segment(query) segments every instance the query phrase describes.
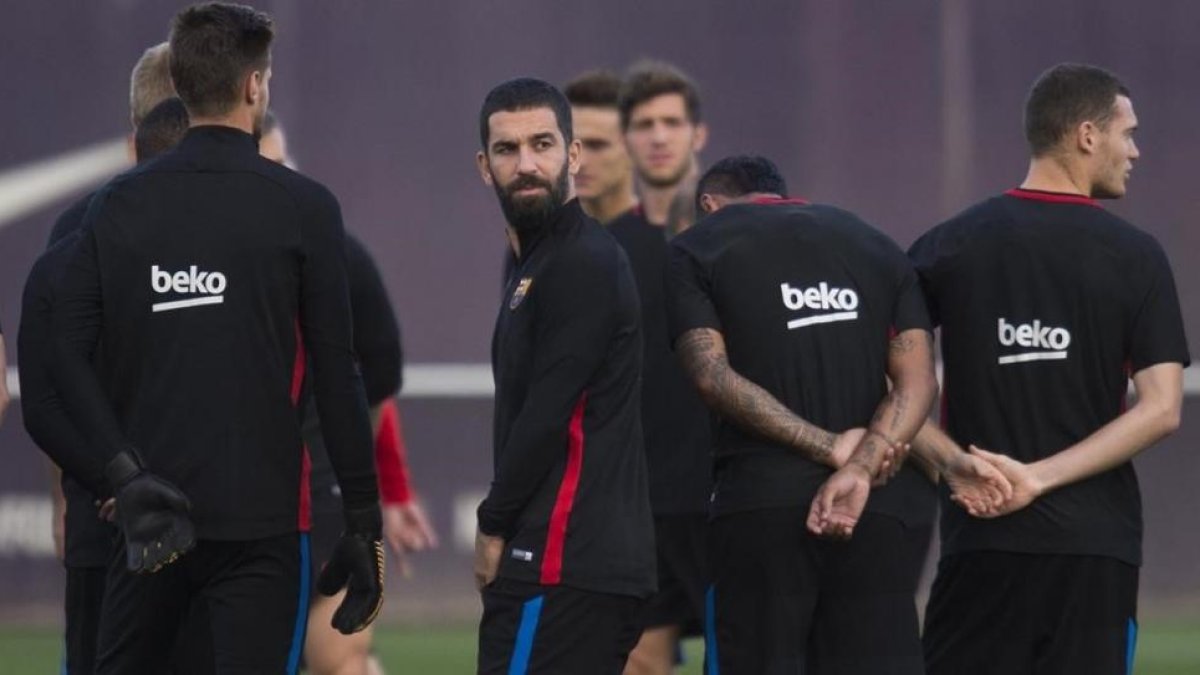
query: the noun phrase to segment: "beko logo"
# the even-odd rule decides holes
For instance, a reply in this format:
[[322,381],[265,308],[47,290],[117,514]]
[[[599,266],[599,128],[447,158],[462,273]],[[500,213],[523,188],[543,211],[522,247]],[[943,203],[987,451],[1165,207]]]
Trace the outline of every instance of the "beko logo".
[[160,312],[191,307],[224,303],[223,293],[227,285],[226,276],[219,272],[209,272],[201,271],[193,264],[187,271],[169,272],[154,265],[151,269],[151,283],[153,291],[160,294],[173,292],[177,294],[201,294],[200,297],[156,303],[152,305],[152,312]]
[[859,304],[858,294],[852,289],[832,286],[826,282],[820,282],[817,286],[806,288],[793,288],[788,283],[781,284],[782,301],[789,310],[798,311],[804,309],[816,310],[822,312],[807,317],[790,320],[787,324],[788,329],[794,329],[816,324],[853,320],[858,318],[857,308]]
[[1019,346],[1023,348],[1035,350],[1023,353],[999,356],[998,364],[1009,364],[1040,360],[1062,360],[1068,357],[1067,350],[1071,342],[1071,333],[1063,327],[1043,326],[1039,319],[1027,324],[1012,324],[1002,317],[998,321],[998,338],[1001,345],[1005,347]]

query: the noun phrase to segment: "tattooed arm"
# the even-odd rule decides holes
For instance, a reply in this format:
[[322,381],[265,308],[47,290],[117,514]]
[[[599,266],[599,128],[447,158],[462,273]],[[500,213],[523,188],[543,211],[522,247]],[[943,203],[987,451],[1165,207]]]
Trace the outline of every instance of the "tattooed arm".
[[[910,329],[897,334],[889,343],[887,371],[892,387],[880,404],[868,427],[867,434],[849,461],[866,469],[869,475],[886,480],[898,470],[904,458],[908,444],[921,428],[927,417],[937,392],[937,381],[934,373],[932,335],[925,329]],[[885,475],[879,476],[888,446],[894,450],[895,457]]]
[[807,520],[808,530],[817,535],[840,539],[850,538],[866,504],[872,480],[883,482],[903,462],[904,449],[924,423],[937,390],[937,383],[934,375],[931,334],[923,329],[910,329],[900,333],[890,341],[886,373],[893,386],[879,405],[866,434],[847,463],[821,486],[813,500]]
[[718,413],[743,429],[779,444],[790,447],[814,461],[836,468],[846,459],[837,452],[846,443],[838,443],[839,436],[810,423],[800,417],[764,389],[736,372],[729,364],[723,334],[711,328],[696,328],[683,333],[676,342],[676,349],[686,372],[707,404]]

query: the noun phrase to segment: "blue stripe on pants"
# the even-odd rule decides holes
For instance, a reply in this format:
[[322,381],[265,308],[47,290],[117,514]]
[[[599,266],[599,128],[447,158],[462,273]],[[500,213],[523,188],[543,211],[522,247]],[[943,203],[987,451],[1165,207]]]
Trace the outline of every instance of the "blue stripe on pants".
[[524,603],[522,611],[516,642],[507,675],[525,675],[528,669],[530,657],[543,603],[544,596],[538,596]]
[[288,658],[287,671],[288,675],[296,675],[304,645],[309,608],[311,579],[310,550],[309,533],[300,533],[300,574],[299,597],[291,647]]
[[1135,619],[1130,617],[1127,624],[1126,647],[1126,675],[1132,675],[1136,648],[1137,632],[1137,624]]
[[719,675],[718,654],[716,634],[715,611],[715,585],[710,585],[706,591],[705,604],[705,649],[706,675]]

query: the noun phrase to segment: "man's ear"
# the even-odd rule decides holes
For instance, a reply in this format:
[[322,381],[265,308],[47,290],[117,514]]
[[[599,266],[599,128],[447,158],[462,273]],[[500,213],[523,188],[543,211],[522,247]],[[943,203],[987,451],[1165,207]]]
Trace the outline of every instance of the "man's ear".
[[1084,121],[1077,126],[1075,134],[1077,146],[1079,150],[1085,154],[1090,155],[1095,153],[1099,143],[1100,128],[1093,122],[1089,121]]
[[487,157],[483,151],[478,151],[476,158],[476,163],[482,179],[485,184],[490,187],[494,186],[494,179],[488,162]]
[[708,129],[706,124],[702,122],[696,125],[696,129],[692,145],[693,152],[698,153],[702,151],[707,144],[708,136]]
[[581,162],[582,144],[579,139],[573,139],[567,148],[568,171],[571,176],[575,176],[580,168]]
[[720,209],[720,204],[711,194],[705,193],[700,196],[699,203],[703,214],[708,215],[713,213]]
[[263,74],[262,71],[256,70],[250,73],[247,77],[244,84],[244,102],[252,106],[256,105],[262,93]]

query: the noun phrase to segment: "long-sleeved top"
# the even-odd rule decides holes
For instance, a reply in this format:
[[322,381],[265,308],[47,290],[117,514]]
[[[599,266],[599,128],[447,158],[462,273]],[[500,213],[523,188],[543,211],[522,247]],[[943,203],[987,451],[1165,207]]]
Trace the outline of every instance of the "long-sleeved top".
[[642,341],[637,290],[627,257],[611,236],[572,200],[560,208],[553,222],[534,236],[522,236],[521,256],[500,309],[491,349],[496,389],[494,428],[494,481],[478,511],[480,531],[506,540],[498,576],[547,585],[561,584],[585,590],[639,596],[653,592],[656,585],[653,531],[640,417],[640,380]]
[[[299,397],[306,378],[311,378],[326,438],[347,509],[373,508],[378,498],[366,401],[353,353],[341,214],[336,198],[320,184],[260,156],[254,136],[226,126],[193,127],[177,148],[113,180],[95,195],[84,218],[80,241],[64,271],[54,319],[57,382],[71,414],[89,442],[91,460],[101,467],[121,450],[136,449],[150,470],[175,484],[189,497],[198,538],[244,540],[307,529],[309,522],[308,458],[301,443]],[[90,368],[90,357],[102,341],[105,365],[99,374]]]

